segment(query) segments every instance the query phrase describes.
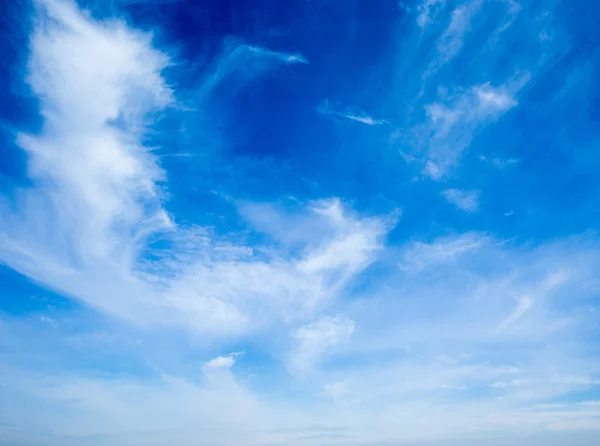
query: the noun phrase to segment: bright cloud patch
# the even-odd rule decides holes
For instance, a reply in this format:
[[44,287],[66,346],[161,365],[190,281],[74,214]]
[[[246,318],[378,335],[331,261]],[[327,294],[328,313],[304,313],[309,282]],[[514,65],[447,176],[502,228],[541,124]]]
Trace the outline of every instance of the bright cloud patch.
[[454,205],[460,209],[469,212],[473,212],[477,210],[479,206],[479,191],[467,191],[456,189],[447,189],[442,192],[442,194],[446,199],[450,203]]

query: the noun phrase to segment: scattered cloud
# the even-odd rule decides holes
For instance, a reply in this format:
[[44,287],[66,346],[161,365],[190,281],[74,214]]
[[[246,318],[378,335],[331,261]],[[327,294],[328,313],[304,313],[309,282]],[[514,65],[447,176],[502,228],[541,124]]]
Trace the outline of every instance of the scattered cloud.
[[[76,8],[72,2],[46,1],[40,3],[39,21],[32,35],[28,79],[34,92],[39,95],[44,123],[40,135],[19,135],[19,143],[30,157],[30,172],[36,185],[22,193],[17,212],[3,208],[5,218],[0,226],[0,259],[11,267],[54,290],[80,300],[93,307],[142,325],[152,324],[183,325],[193,331],[228,337],[263,327],[275,312],[286,321],[305,316],[327,299],[332,299],[352,276],[369,264],[386,230],[381,220],[349,218],[339,202],[320,202],[302,212],[323,220],[321,225],[330,229],[318,244],[305,245],[300,256],[287,258],[275,250],[259,252],[242,243],[234,244],[202,228],[187,228],[178,224],[164,208],[160,183],[167,177],[152,152],[143,143],[152,114],[174,103],[174,95],[162,73],[170,58],[152,47],[152,36],[130,29],[122,22],[97,22]],[[301,57],[239,44],[224,56],[215,72],[200,89],[212,88],[246,61],[253,66],[248,57],[274,59],[290,63],[303,62]],[[149,246],[152,239],[161,239],[167,248],[157,251]],[[155,260],[144,259],[150,249]]]
[[[12,384],[9,402],[14,409],[4,421],[21,427],[25,409],[31,417],[31,407],[22,402],[33,399],[37,427],[53,427],[54,438],[75,436],[78,440],[109,431],[123,444],[143,444],[145,437],[129,438],[128,431],[151,432],[159,443],[169,439],[180,444],[193,443],[204,429],[212,429],[205,435],[231,435],[213,439],[219,445],[244,435],[256,444],[285,442],[298,437],[301,426],[351,426],[342,433],[366,441],[389,441],[398,436],[398,428],[407,441],[442,441],[458,431],[462,437],[508,427],[515,434],[536,431],[550,424],[566,424],[574,418],[591,421],[599,415],[597,405],[576,403],[545,410],[536,406],[568,394],[597,388],[599,368],[577,345],[580,334],[578,327],[591,320],[575,306],[567,312],[555,313],[549,310],[576,295],[581,304],[599,289],[594,274],[600,261],[596,242],[581,238],[535,247],[516,247],[474,232],[408,244],[404,259],[413,269],[402,268],[405,275],[392,275],[372,297],[353,302],[345,316],[320,317],[298,327],[292,334],[289,363],[300,376],[309,376],[301,398],[262,398],[249,377],[233,370],[248,368],[242,356],[235,354],[216,356],[202,364],[203,380],[199,383],[167,375],[150,382],[125,376],[106,379],[96,376],[39,374],[2,367],[0,375]],[[436,269],[424,282],[412,273]],[[407,344],[412,346],[410,355],[393,353]],[[324,357],[335,353],[339,360],[322,365]],[[327,394],[331,400],[309,396],[316,391]],[[379,361],[364,361],[364,354],[377,355]],[[337,431],[314,428],[304,430],[327,433]],[[437,426],[425,435],[422,426]],[[351,372],[338,364],[353,363]],[[562,319],[568,316],[575,319],[566,325]],[[374,438],[371,432],[374,426],[379,433]],[[486,398],[468,398],[472,393]]]
[[470,191],[455,189],[447,189],[442,192],[442,194],[448,202],[454,205],[460,209],[469,212],[474,212],[478,210],[479,204],[479,191]]
[[[412,12],[417,16],[414,32],[399,44],[397,63],[394,75],[398,83],[395,89],[408,92],[402,95],[408,102],[400,119],[391,122],[408,122],[407,127],[400,125],[392,139],[405,146],[400,149],[404,156],[409,155],[417,160],[421,171],[435,180],[441,180],[457,167],[465,150],[470,146],[474,138],[489,125],[517,106],[519,93],[545,62],[547,57],[538,48],[528,47],[522,51],[528,54],[526,63],[520,64],[509,58],[507,69],[498,69],[505,61],[507,49],[506,44],[518,34],[528,39],[529,35],[523,28],[521,7],[514,1],[495,2],[496,7],[481,0],[450,2],[434,0],[421,0]],[[389,103],[388,115],[392,116],[399,104]],[[425,110],[425,120],[422,115],[421,110]]]
[[[269,114],[282,110],[280,97],[238,94],[259,76],[276,76],[282,91],[290,69],[320,73],[332,55],[327,41],[323,55],[311,46],[311,67],[301,53],[276,51],[219,35],[198,43],[210,49],[202,67],[158,48],[164,34],[134,30],[134,14],[126,20],[100,19],[101,13],[82,11],[73,0],[36,0],[24,76],[40,109],[39,122],[15,137],[27,160],[27,183],[0,198],[0,262],[6,266],[1,280],[9,285],[10,305],[0,313],[0,376],[3,401],[10,411],[0,411],[0,436],[12,444],[127,446],[215,444],[348,444],[432,443],[445,446],[525,437],[521,444],[595,444],[600,408],[594,397],[600,387],[600,365],[597,353],[600,246],[596,232],[570,236],[553,222],[551,238],[538,225],[553,220],[545,199],[530,195],[527,220],[509,210],[520,203],[501,201],[489,216],[480,204],[480,189],[485,185],[486,203],[496,203],[498,184],[456,168],[481,131],[530,98],[521,91],[543,64],[536,51],[522,59],[529,34],[539,46],[540,30],[524,23],[537,7],[520,8],[516,2],[422,0],[406,10],[417,19],[402,21],[400,38],[405,52],[382,47],[382,67],[368,67],[370,86],[387,77],[389,59],[407,69],[391,69],[394,79],[377,109],[390,120],[376,119],[363,110],[324,101],[317,109],[320,114],[371,126],[368,133],[387,137],[392,124],[407,123],[394,134],[409,166],[397,166],[395,157],[374,160],[360,142],[343,140],[349,147],[338,160],[303,171],[307,160],[293,153],[297,141],[308,147],[324,138],[309,139],[310,121],[282,118],[288,134],[301,136],[286,150]],[[173,153],[159,156],[152,137],[165,133],[172,111],[183,109],[198,132],[217,134],[228,148],[206,157],[204,144],[192,138],[185,147],[168,147]],[[493,143],[473,153],[516,189],[522,184],[509,166],[527,160],[528,153],[516,142],[509,153]],[[263,100],[245,125],[258,127],[251,135],[237,135],[240,116],[211,120],[228,100]],[[342,98],[349,85],[358,101],[361,91],[336,70],[325,96]],[[428,181],[408,183],[419,171],[448,185],[457,174],[471,189],[455,189]],[[38,294],[55,292],[63,307],[42,300],[26,301],[30,286]],[[281,35],[258,32],[259,43],[281,49]],[[258,164],[273,155],[275,168],[240,169],[248,158]],[[469,215],[474,231],[452,213],[441,197]],[[193,174],[171,167],[176,156],[186,159]],[[561,38],[559,20],[543,52]],[[212,189],[222,173],[236,185]],[[335,28],[357,42],[363,30],[352,25],[352,33]],[[293,104],[311,115],[312,99]],[[364,59],[339,53],[344,66]],[[406,204],[406,221],[389,207]],[[194,171],[198,159],[207,160],[210,169]],[[372,105],[377,87],[363,89]],[[558,50],[545,58],[565,63]],[[537,108],[546,94],[539,88],[535,95]],[[195,78],[178,86],[190,68]],[[572,126],[578,130],[592,123],[583,119]],[[296,78],[290,90],[307,87]],[[11,269],[32,280],[21,282]],[[536,109],[530,123],[545,115]],[[318,27],[302,27],[319,36]],[[579,227],[588,220],[572,217]],[[534,74],[521,75],[524,66]]]

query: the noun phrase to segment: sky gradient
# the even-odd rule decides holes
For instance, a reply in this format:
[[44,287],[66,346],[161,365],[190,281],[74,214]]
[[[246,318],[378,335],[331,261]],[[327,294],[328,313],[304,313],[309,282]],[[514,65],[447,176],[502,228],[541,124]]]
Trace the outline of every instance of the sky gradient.
[[600,69],[600,6],[586,0],[97,0],[1,1],[0,50],[5,64],[0,76],[0,446],[159,446],[402,446],[591,446],[600,443]]

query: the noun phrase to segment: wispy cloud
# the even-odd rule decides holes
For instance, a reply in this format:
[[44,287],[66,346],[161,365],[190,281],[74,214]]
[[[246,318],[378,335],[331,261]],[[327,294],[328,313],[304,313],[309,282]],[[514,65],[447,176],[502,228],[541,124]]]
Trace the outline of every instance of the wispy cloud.
[[314,367],[322,354],[335,345],[345,340],[354,332],[355,326],[355,322],[351,320],[340,317],[324,317],[299,328],[294,335],[298,345],[294,348],[290,362],[290,366],[294,372],[302,374],[307,372]]
[[[552,309],[577,286],[578,293],[592,284],[589,267],[581,275],[576,270],[590,260],[594,264],[600,260],[585,240],[572,240],[537,248],[516,248],[489,237],[473,233],[439,238],[429,242],[413,242],[405,249],[402,269],[406,275],[385,283],[379,293],[389,294],[389,300],[380,295],[376,301],[363,300],[347,313],[362,327],[353,336],[350,352],[359,357],[376,349],[380,358],[389,357],[390,361],[386,367],[374,366],[343,380],[343,390],[334,397],[346,401],[369,394],[374,402],[386,398],[413,402],[406,410],[416,409],[423,397],[438,401],[448,401],[444,395],[453,394],[459,399],[462,391],[473,392],[483,381],[489,385],[502,381],[526,380],[522,387],[498,387],[495,395],[503,397],[485,409],[501,412],[515,406],[526,407],[533,401],[552,397],[570,389],[593,388],[598,369],[581,350],[571,350],[572,341],[582,335],[577,326],[579,317],[589,321],[589,316],[574,308],[567,312],[554,313]],[[410,357],[397,353],[404,345],[411,345]],[[384,340],[381,336],[381,326],[390,327]],[[550,341],[553,347],[533,351]],[[419,280],[415,273],[427,274],[427,280]],[[585,363],[585,373],[578,366],[581,360]],[[497,347],[492,355],[488,349],[492,345]],[[396,304],[392,303],[399,295],[403,296]]]
[[317,109],[320,114],[327,115],[331,115],[359,122],[370,126],[386,124],[388,121],[375,119],[368,115],[364,111],[354,108],[345,107],[341,110],[337,110],[335,106],[328,101],[326,99]]
[[281,61],[281,62],[293,64],[294,63],[308,64],[309,62],[305,57],[298,53],[289,53],[273,51],[265,48],[254,46],[247,46],[248,50],[252,52],[262,56],[272,57]]
[[[579,327],[592,321],[593,315],[580,311],[588,305],[584,300],[599,289],[594,274],[598,265],[597,244],[588,244],[589,239],[575,239],[538,247],[515,247],[473,232],[407,245],[405,260],[420,271],[431,273],[425,282],[414,277],[415,269],[404,269],[406,275],[388,277],[375,298],[361,299],[346,307],[347,316],[321,317],[298,327],[292,334],[293,344],[286,357],[303,377],[310,371],[309,390],[325,389],[332,401],[310,397],[309,391],[294,399],[260,398],[250,384],[253,378],[232,372],[251,366],[239,354],[219,355],[202,363],[193,375],[202,378],[200,383],[163,374],[159,380],[146,381],[120,375],[109,379],[73,374],[42,375],[3,366],[0,373],[12,385],[10,395],[5,395],[13,409],[5,421],[19,427],[34,412],[39,428],[52,427],[54,438],[86,438],[109,431],[123,444],[140,444],[150,432],[159,441],[193,442],[203,429],[213,429],[205,435],[215,435],[214,442],[224,444],[244,436],[259,442],[289,441],[297,436],[301,426],[351,426],[342,432],[359,439],[385,441],[400,437],[405,439],[443,441],[453,432],[482,434],[508,426],[513,433],[536,431],[549,424],[564,425],[574,418],[591,422],[599,415],[598,406],[571,404],[550,409],[535,407],[561,395],[598,388],[598,364],[573,343],[580,337]],[[575,293],[580,303],[559,314],[550,310]],[[335,353],[340,361],[325,368],[318,367],[326,355]],[[437,430],[424,434],[417,423],[436,426]],[[400,357],[395,350],[407,344],[412,345],[409,357],[404,349]],[[482,388],[490,398],[469,398],[471,394],[481,395]],[[77,413],[64,418],[61,414],[76,407]],[[338,364],[353,363],[351,374]],[[364,361],[365,355],[377,356],[377,361]],[[404,420],[400,426],[389,424],[398,419]],[[127,436],[131,431],[141,432],[133,438]],[[372,427],[377,427],[378,434],[373,438]],[[37,401],[33,407],[22,402]],[[565,324],[566,315],[575,319]]]
[[447,189],[442,192],[442,194],[448,202],[454,205],[460,209],[469,212],[474,212],[478,209],[479,205],[479,191],[469,191],[457,189]]
[[[480,132],[518,105],[519,97],[529,78],[539,71],[547,59],[543,49],[527,41],[527,61],[521,65],[512,58],[504,70],[494,68],[502,65],[508,49],[504,46],[518,34],[526,33],[521,23],[522,18],[520,5],[513,1],[496,2],[496,9],[486,2],[478,0],[453,2],[424,0],[417,3],[416,9],[408,8],[408,12],[416,15],[414,30],[398,45],[395,91],[411,91],[402,95],[408,102],[406,109],[390,101],[388,113],[393,116],[398,107],[406,113],[401,119],[392,121],[401,123],[391,139],[397,143],[404,158],[415,161],[426,174],[436,180],[441,179],[458,166],[465,151]],[[517,19],[520,26],[512,27]],[[536,23],[534,29],[542,27]],[[425,109],[425,120],[421,113]]]
[[[464,4],[460,4],[452,11],[451,15],[450,22],[440,38],[437,45],[438,53],[438,58],[433,62],[434,66],[442,65],[458,54],[463,45],[464,36],[470,29],[471,22],[483,4],[483,0],[471,0]],[[423,9],[429,12],[434,3]],[[426,4],[433,2],[427,2]]]
[[441,179],[459,160],[464,149],[468,147],[476,131],[482,126],[497,119],[516,105],[517,101],[514,95],[524,81],[520,81],[515,86],[511,84],[494,87],[488,84],[474,86],[466,91],[444,98],[444,100],[431,103],[425,106],[428,118],[425,128],[418,131],[424,134],[427,160],[425,172],[434,179]]
[[300,54],[280,52],[259,46],[255,46],[232,39],[225,42],[220,56],[215,66],[203,80],[202,84],[195,93],[196,100],[200,101],[211,96],[212,92],[225,82],[233,81],[227,85],[234,92],[252,79],[266,72],[275,65],[280,64],[289,65],[310,63]]
[[495,167],[504,168],[513,164],[517,164],[519,162],[518,159],[512,158],[507,159],[505,160],[497,158],[494,158],[492,161]]
[[[359,74],[340,80],[340,65],[357,66],[374,46],[355,45],[365,28],[378,43],[369,23],[352,8],[339,9],[344,25],[336,28],[349,41],[350,53],[336,53],[339,41],[310,46],[311,67],[302,53],[305,41],[291,39],[297,17],[286,36],[250,29],[262,47],[214,33],[211,20],[207,55],[189,63],[159,48],[159,39],[133,28],[134,20],[103,20],[66,0],[36,0],[24,76],[40,109],[39,125],[15,138],[27,157],[27,185],[3,194],[0,200],[0,262],[32,280],[22,281],[6,267],[0,280],[16,283],[8,310],[0,312],[0,379],[3,383],[0,437],[15,445],[181,445],[284,444],[315,445],[424,443],[447,445],[525,438],[520,444],[596,444],[600,407],[594,396],[600,388],[600,365],[597,356],[600,244],[596,233],[567,236],[571,228],[582,229],[588,220],[573,217],[576,227],[538,229],[558,214],[546,213],[549,196],[527,195],[527,205],[507,200],[505,185],[522,186],[510,165],[518,162],[534,170],[524,146],[486,138],[482,150],[472,143],[486,128],[535,96],[531,124],[546,114],[537,109],[548,85],[541,81],[527,95],[523,87],[542,70],[557,84],[571,57],[549,58],[558,63],[549,74],[535,55],[525,61],[519,57],[529,35],[541,46],[539,26],[526,24],[517,13],[535,22],[535,4],[520,9],[513,0],[499,2],[422,0],[405,9],[411,20],[390,19],[403,32],[389,39],[382,26],[381,66],[369,67],[364,89]],[[324,118],[314,112],[315,98],[339,97],[348,103],[377,104],[378,120],[363,110],[323,101],[317,112],[343,122],[339,129],[343,155],[314,167],[320,157],[296,148],[326,145],[328,135],[307,136]],[[163,149],[174,151],[163,158],[153,146],[182,109],[190,115],[186,124],[201,133],[217,134],[225,149],[207,157],[202,138]],[[327,76],[314,84],[286,83],[292,69]],[[365,134],[381,151],[366,150],[348,125],[372,125]],[[56,294],[63,306],[26,300],[30,290]],[[410,165],[403,165],[385,143],[393,130],[396,140]],[[198,158],[207,159],[208,169],[185,176],[171,164],[195,168]],[[237,168],[250,157],[255,164],[274,157],[273,165],[248,172]],[[280,76],[271,84],[239,94],[260,76]],[[469,155],[489,163],[483,172],[467,172]],[[322,17],[311,17],[304,28],[317,37]],[[303,113],[286,115],[273,126],[284,106]],[[436,181],[408,182],[422,171]],[[577,131],[595,127],[587,120],[572,124]],[[214,188],[223,174],[236,185]],[[253,25],[262,23],[259,7],[252,9]],[[221,116],[229,104],[243,116]],[[523,134],[539,136],[528,126],[517,127]],[[388,52],[399,41],[406,51]],[[402,205],[407,217],[389,209]],[[302,94],[282,100],[287,91]],[[191,197],[184,204],[176,194]]]
[[[94,307],[141,324],[172,324],[200,332],[225,335],[240,334],[266,324],[272,311],[287,319],[303,316],[340,291],[349,278],[368,264],[386,230],[380,221],[349,218],[339,202],[320,203],[302,212],[317,215],[330,230],[320,242],[306,247],[298,257],[285,258],[274,249],[267,256],[257,255],[246,244],[233,244],[205,229],[182,227],[164,210],[160,182],[166,177],[156,158],[142,143],[153,112],[173,104],[173,94],[161,72],[169,63],[169,57],[153,48],[150,36],[128,28],[121,22],[96,22],[68,2],[50,1],[41,3],[38,24],[32,36],[28,78],[34,91],[40,96],[44,125],[39,135],[20,135],[19,142],[29,155],[34,187],[24,192],[17,213],[5,209],[1,232],[0,257],[6,264],[50,288],[80,300]],[[236,68],[243,53],[295,63],[299,57],[257,48],[238,46],[222,62],[213,76],[201,88],[212,85]],[[158,250],[149,247],[150,237],[161,238],[167,249]],[[143,258],[151,248],[154,261]]]
[[500,332],[505,331],[517,322],[521,318],[531,309],[534,304],[533,300],[527,296],[523,296],[518,298],[516,306],[512,312],[501,322],[497,329]]
[[485,156],[480,154],[479,159],[483,162],[491,162],[493,166],[502,169],[511,165],[519,163],[519,159],[513,158],[504,159],[496,157],[496,158],[489,159]]
[[417,17],[417,22],[420,28],[424,28],[433,20],[434,20],[439,10],[443,8],[447,0],[424,0],[418,7],[419,13]]
[[403,261],[401,264],[401,268],[407,271],[419,271],[432,266],[436,266],[453,262],[462,255],[481,248],[490,241],[485,235],[476,233],[468,233],[458,236],[451,236],[438,239],[431,243],[426,243],[417,241],[409,244],[405,247],[403,255]]

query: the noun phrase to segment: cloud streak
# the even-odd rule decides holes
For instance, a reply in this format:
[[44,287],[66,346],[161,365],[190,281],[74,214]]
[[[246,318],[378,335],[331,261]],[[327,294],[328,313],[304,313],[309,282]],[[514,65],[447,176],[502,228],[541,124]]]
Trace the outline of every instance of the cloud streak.
[[366,125],[373,126],[381,125],[387,123],[387,121],[375,119],[368,115],[363,111],[358,109],[347,107],[342,110],[337,110],[329,101],[325,100],[317,109],[320,114],[340,117],[349,120],[359,122]]

